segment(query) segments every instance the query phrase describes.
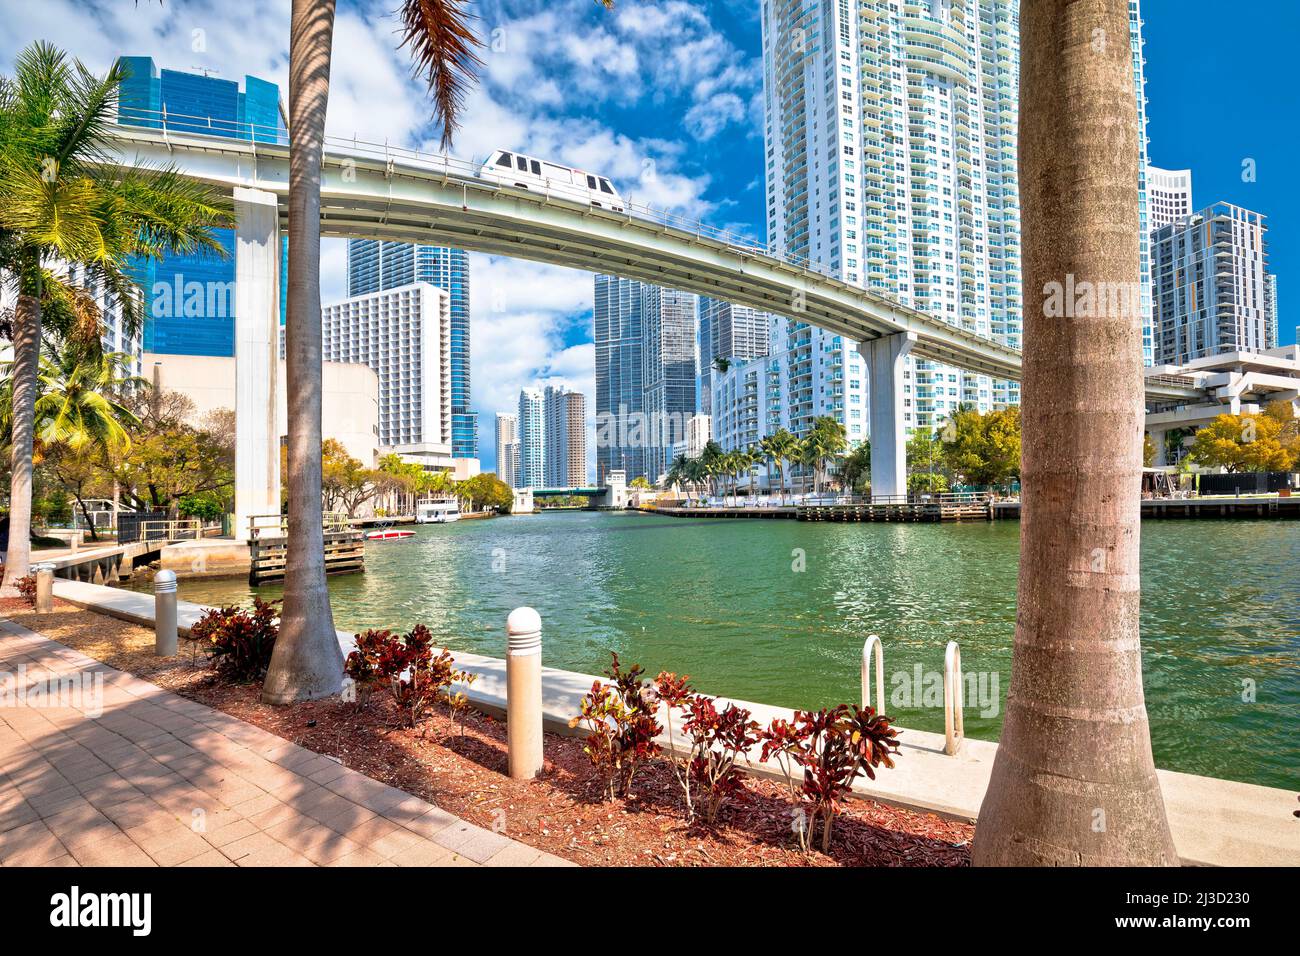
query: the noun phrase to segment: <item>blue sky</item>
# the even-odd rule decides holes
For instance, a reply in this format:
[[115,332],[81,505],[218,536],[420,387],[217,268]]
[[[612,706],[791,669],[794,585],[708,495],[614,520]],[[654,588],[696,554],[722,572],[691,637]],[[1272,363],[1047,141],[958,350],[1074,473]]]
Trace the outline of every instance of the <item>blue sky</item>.
[[[607,173],[626,196],[758,236],[762,231],[761,50],[757,0],[622,0],[611,13],[591,0],[489,0],[470,4],[487,46],[479,85],[471,92],[453,153],[477,159],[499,145]],[[1300,29],[1300,3],[1284,0],[1242,6],[1207,0],[1144,0],[1151,162],[1192,171],[1197,207],[1223,198],[1267,214],[1272,267],[1279,274],[1282,341],[1295,341],[1295,264],[1300,258],[1294,158],[1300,150],[1300,104],[1290,70]],[[49,38],[100,70],[120,53],[152,54],[161,66],[180,69],[208,68],[231,80],[251,73],[286,85],[288,0],[170,0],[136,5],[130,0],[0,0],[0,68],[7,69],[15,52],[32,39]],[[594,398],[590,274],[473,254],[473,387],[485,467],[494,467],[493,412],[512,408],[519,388],[540,380],[567,383]],[[424,91],[410,76],[406,54],[398,49],[392,0],[340,0],[328,127],[331,132],[421,146],[435,142]],[[321,251],[325,300],[344,294],[342,242],[326,240]],[[1256,182],[1242,181],[1242,162],[1254,160]]]

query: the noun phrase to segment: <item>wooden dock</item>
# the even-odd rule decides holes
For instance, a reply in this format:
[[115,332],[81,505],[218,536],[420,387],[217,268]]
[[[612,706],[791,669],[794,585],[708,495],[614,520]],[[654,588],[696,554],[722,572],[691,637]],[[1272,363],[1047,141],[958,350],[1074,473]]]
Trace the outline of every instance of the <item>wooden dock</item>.
[[[1229,518],[1260,518],[1265,519],[1288,518],[1300,518],[1300,497],[1256,496],[1230,497],[1213,496],[1209,497],[1162,499],[1144,499],[1141,503],[1142,519]],[[1000,519],[1019,519],[1021,506],[1019,501],[995,502],[993,506],[994,517]]]
[[798,506],[798,519],[804,521],[881,522],[956,522],[977,520],[982,521],[991,520],[993,516],[989,501],[897,501]]
[[[248,543],[250,558],[249,581],[252,586],[283,579],[288,558],[287,524],[281,515],[259,515],[250,517]],[[365,533],[360,527],[353,527],[350,520],[341,515],[325,514],[324,519],[324,546],[325,568],[327,574],[351,573],[364,571]]]

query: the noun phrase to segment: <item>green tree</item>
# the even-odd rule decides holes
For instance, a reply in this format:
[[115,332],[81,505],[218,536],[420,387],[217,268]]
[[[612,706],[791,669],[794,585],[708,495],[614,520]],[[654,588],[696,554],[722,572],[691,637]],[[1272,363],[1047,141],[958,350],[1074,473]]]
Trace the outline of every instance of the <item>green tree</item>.
[[1291,468],[1292,456],[1283,442],[1284,425],[1275,416],[1264,414],[1249,416],[1222,414],[1196,434],[1189,456],[1194,463],[1209,467],[1223,467],[1230,472],[1278,471]]
[[122,69],[118,65],[99,77],[46,42],[38,42],[19,53],[12,76],[0,78],[0,267],[17,299],[12,319],[13,367],[10,532],[3,582],[5,594],[13,590],[14,581],[28,573],[35,409],[44,316],[51,262],[72,263],[82,268],[87,282],[113,297],[128,328],[138,327],[141,299],[127,272],[130,257],[220,250],[212,229],[229,223],[227,208],[210,187],[182,177],[171,169],[116,169],[101,163],[101,148],[114,117]]
[[871,449],[869,440],[863,440],[849,451],[841,463],[840,470],[841,479],[845,485],[852,493],[861,494],[869,492],[870,486],[871,462]]
[[799,452],[799,440],[785,428],[780,428],[770,436],[764,437],[760,442],[760,448],[765,457],[773,463],[777,469],[778,475],[778,483],[782,504],[785,500],[785,465],[787,461],[795,460]]
[[958,406],[940,431],[942,461],[951,474],[968,484],[981,485],[1001,485],[1019,473],[1021,448],[1020,411],[1017,406],[984,414],[969,406]]

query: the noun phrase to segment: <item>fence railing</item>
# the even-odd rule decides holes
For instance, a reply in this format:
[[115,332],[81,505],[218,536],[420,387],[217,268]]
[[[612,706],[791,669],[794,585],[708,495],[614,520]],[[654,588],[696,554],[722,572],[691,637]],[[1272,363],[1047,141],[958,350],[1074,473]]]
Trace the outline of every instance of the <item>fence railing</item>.
[[[250,539],[287,537],[288,525],[287,516],[279,514],[249,515],[248,531]],[[336,533],[352,530],[352,520],[346,514],[333,512],[322,512],[324,533]]]
[[152,519],[139,522],[135,540],[147,541],[169,540],[167,541],[196,540],[203,536],[205,528],[201,520],[197,518],[180,518],[176,519]]

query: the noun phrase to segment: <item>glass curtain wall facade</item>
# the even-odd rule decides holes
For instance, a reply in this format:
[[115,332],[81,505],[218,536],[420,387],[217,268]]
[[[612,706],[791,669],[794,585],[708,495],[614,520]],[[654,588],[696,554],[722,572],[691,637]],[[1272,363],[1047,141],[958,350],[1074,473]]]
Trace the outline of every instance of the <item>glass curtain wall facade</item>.
[[[277,84],[246,75],[242,92],[236,81],[167,69],[159,70],[150,56],[120,57],[126,74],[119,87],[119,119],[122,124],[160,129],[165,114],[168,129],[247,140],[274,141],[284,135]],[[233,229],[216,230],[216,237],[225,254],[166,255],[160,260],[136,259],[131,270],[146,299],[143,346],[145,352],[214,356],[234,356],[235,248]],[[287,236],[283,236],[281,253],[280,316],[283,325],[287,288]]]
[[642,282],[607,275],[596,275],[594,279],[593,330],[595,369],[596,484],[603,485],[610,470],[625,470],[627,481],[646,476],[644,441],[640,424],[644,409],[642,342]]

